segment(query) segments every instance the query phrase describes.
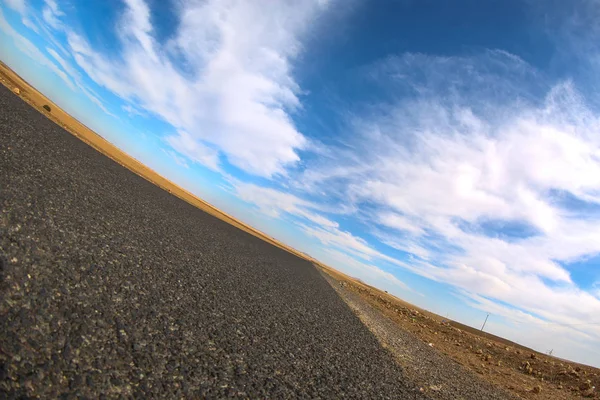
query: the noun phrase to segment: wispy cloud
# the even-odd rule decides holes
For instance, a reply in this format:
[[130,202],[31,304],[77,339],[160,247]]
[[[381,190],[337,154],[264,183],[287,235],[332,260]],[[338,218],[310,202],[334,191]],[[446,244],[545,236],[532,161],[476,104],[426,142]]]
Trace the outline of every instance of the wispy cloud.
[[196,139],[188,133],[182,130],[165,138],[165,140],[171,147],[173,149],[193,162],[198,163],[216,171],[219,171],[219,163],[218,152],[204,144],[199,140]]
[[61,29],[62,25],[61,18],[65,15],[60,9],[56,1],[54,0],[44,0],[45,6],[42,11],[42,16],[45,22],[53,28],[56,29]]
[[22,14],[24,14],[26,10],[26,5],[25,0],[5,0],[5,4],[9,7],[18,12]]
[[[286,167],[300,160],[297,151],[307,145],[304,137],[295,127],[288,113],[301,105],[298,96],[299,88],[291,76],[289,63],[301,50],[300,38],[309,20],[323,7],[316,3],[278,4],[265,13],[257,3],[221,2],[186,3],[178,8],[179,27],[173,39],[166,43],[159,43],[154,36],[148,5],[143,1],[127,1],[117,33],[123,49],[119,56],[108,58],[91,48],[82,35],[68,31],[68,41],[77,63],[95,81],[125,99],[132,99],[142,107],[189,134],[190,141],[207,142],[224,154],[230,163],[251,173],[267,177],[283,173]],[[184,60],[188,71],[184,73],[174,61],[172,55]]]
[[45,55],[30,41],[15,30],[6,19],[1,8],[0,10],[0,29],[13,40],[18,48],[39,64],[46,67],[57,75],[70,89],[75,90],[76,87],[71,78]]
[[[441,58],[411,54],[386,60],[374,66],[373,77],[389,87],[407,93],[391,104],[382,104],[378,110],[353,121],[356,132],[355,148],[360,149],[360,156],[334,160],[331,169],[340,168],[344,174],[328,174],[329,165],[320,166],[321,170],[304,172],[312,182],[314,193],[325,187],[338,187],[358,209],[364,204],[376,204],[372,224],[377,229],[387,228],[379,237],[393,247],[413,253],[413,262],[397,264],[428,278],[453,285],[467,292],[512,305],[549,321],[571,323],[590,320],[600,312],[600,301],[573,282],[566,264],[600,252],[598,220],[556,200],[556,193],[568,193],[582,203],[598,203],[600,190],[600,141],[597,136],[600,120],[586,104],[572,83],[567,81],[549,85],[544,95],[536,97],[541,86],[532,86],[526,77],[544,78],[521,59],[504,52],[489,52],[475,57]],[[531,226],[534,233],[505,238],[482,228],[496,220]],[[432,252],[424,250],[431,245],[438,246],[433,263],[426,259]],[[408,77],[419,70],[419,80]],[[445,242],[454,248],[444,253]],[[394,231],[401,233],[401,239],[394,239]],[[598,334],[593,328],[586,332]]]

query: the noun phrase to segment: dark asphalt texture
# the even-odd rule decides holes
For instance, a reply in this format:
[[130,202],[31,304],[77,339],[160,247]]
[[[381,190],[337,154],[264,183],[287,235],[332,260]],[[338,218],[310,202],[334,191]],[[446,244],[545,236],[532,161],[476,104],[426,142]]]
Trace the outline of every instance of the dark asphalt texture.
[[4,87],[0,86],[0,337],[0,398],[130,398],[422,398],[418,391],[409,385],[391,357],[311,264],[208,215],[151,184],[97,152],[43,116]]

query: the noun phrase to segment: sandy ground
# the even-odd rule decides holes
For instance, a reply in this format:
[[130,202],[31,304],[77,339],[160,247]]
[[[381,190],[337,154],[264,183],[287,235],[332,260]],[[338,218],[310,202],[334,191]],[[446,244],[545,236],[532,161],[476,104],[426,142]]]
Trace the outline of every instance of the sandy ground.
[[[480,379],[519,398],[532,399],[555,399],[598,398],[596,387],[600,389],[600,369],[567,361],[543,354],[498,337],[483,332],[418,308],[395,297],[332,269],[321,265],[322,270],[331,277],[332,284],[351,307],[378,338],[383,345],[395,354],[398,361],[421,387],[433,397],[442,398],[456,398],[456,376],[448,373],[454,367],[448,363],[443,374],[435,368],[428,370],[426,352],[428,348],[446,356],[446,359],[477,375]],[[416,346],[406,346],[412,336],[423,343],[422,351],[415,353]],[[400,334],[404,339],[397,339]]]

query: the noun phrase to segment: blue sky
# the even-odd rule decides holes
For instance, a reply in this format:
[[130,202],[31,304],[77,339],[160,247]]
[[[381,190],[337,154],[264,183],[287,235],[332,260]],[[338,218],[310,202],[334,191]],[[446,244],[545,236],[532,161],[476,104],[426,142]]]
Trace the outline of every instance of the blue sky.
[[599,2],[588,0],[565,2],[548,0],[496,1],[334,1],[279,2],[116,0],[103,1],[5,0],[0,7],[0,55],[3,61],[58,104],[107,139],[173,181],[237,217],[332,266],[423,307],[474,326],[481,325],[487,312],[492,313],[485,329],[541,351],[554,350],[554,355],[600,366],[600,114],[597,85],[600,68]]

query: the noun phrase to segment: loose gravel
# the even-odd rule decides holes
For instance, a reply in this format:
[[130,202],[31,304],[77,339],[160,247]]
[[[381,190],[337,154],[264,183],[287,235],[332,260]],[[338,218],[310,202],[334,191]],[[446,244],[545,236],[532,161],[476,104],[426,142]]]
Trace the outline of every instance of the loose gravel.
[[389,350],[396,358],[399,364],[405,368],[405,374],[426,393],[433,399],[446,400],[452,400],[456,399],[471,400],[491,399],[498,400],[516,400],[515,396],[485,381],[441,353],[409,332],[402,329],[379,310],[369,304],[355,292],[349,289],[342,283],[324,272],[324,276],[369,329],[373,332],[383,346]]
[[99,153],[41,115],[4,87],[0,89],[0,398],[390,398],[423,399],[417,388],[407,383],[399,366],[311,264],[209,215],[153,185]]

